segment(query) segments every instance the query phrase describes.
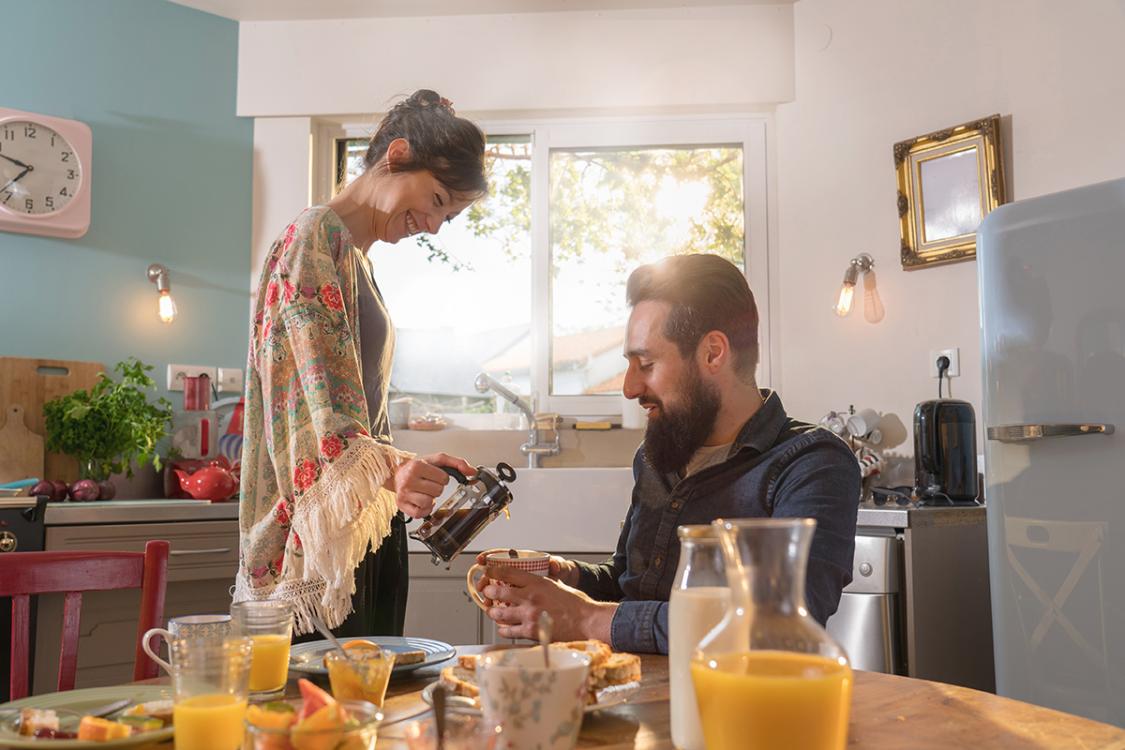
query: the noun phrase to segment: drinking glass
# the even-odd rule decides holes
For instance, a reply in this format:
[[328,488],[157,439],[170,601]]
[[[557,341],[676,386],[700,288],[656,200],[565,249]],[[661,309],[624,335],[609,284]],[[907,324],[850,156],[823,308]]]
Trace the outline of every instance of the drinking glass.
[[335,650],[327,652],[324,658],[333,695],[337,700],[365,700],[381,708],[395,661],[394,652],[387,649],[352,649],[345,654]]
[[291,607],[287,602],[275,600],[250,601],[238,602],[231,607],[231,628],[233,634],[249,637],[253,644],[253,654],[249,685],[250,692],[257,695],[277,693],[283,689],[287,679],[293,623],[294,619]]
[[174,698],[175,750],[239,750],[243,737],[243,719],[247,708],[252,649],[250,637],[202,637],[198,638],[175,638],[169,642]]

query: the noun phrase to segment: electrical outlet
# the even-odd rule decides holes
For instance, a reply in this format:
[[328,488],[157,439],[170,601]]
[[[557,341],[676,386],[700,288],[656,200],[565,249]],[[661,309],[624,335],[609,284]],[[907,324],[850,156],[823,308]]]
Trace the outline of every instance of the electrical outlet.
[[235,368],[225,368],[221,367],[217,369],[217,388],[219,392],[230,393],[241,393],[243,389],[243,373],[241,369]]
[[954,347],[940,350],[931,350],[929,354],[929,364],[930,376],[934,378],[938,378],[939,374],[937,363],[937,359],[942,356],[948,357],[950,361],[950,365],[946,372],[947,377],[956,377],[960,375],[959,358],[959,348]]
[[167,389],[170,391],[178,391],[182,392],[184,389],[184,377],[195,377],[206,374],[211,378],[212,383],[216,381],[217,372],[215,367],[173,364],[169,364],[167,368]]

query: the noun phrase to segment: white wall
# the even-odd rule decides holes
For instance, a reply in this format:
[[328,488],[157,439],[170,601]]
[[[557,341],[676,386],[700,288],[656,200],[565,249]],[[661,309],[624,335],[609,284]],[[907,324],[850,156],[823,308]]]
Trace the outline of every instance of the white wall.
[[[1011,116],[1008,148],[1011,197],[1021,199],[1125,175],[1125,3],[1121,0],[942,0],[863,0],[802,0],[795,7],[796,98],[777,109],[779,214],[781,390],[790,413],[809,420],[848,404],[895,413],[905,423],[908,442],[914,403],[936,396],[936,381],[926,374],[929,350],[960,346],[962,377],[953,380],[953,395],[974,402],[979,416],[981,396],[976,261],[910,272],[901,271],[892,145],[897,141],[996,112]],[[862,250],[873,254],[887,317],[877,326],[864,322],[860,295],[850,317],[840,320],[830,311],[848,260]]]
[[397,97],[421,87],[432,88],[453,99],[459,111],[474,113],[547,110],[556,112],[606,108],[709,108],[789,101],[793,94],[793,9],[791,4],[677,9],[307,21],[244,22],[240,24],[238,114],[244,116],[328,115],[381,112]]
[[256,295],[258,282],[264,260],[273,241],[302,209],[310,204],[311,119],[306,117],[288,117],[284,118],[257,118],[254,123],[252,251],[250,289]]

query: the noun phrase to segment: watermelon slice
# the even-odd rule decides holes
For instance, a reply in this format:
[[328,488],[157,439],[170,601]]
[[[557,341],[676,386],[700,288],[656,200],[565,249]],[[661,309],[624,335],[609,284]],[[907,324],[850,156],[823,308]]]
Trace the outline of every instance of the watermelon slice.
[[298,684],[303,702],[297,718],[299,722],[303,721],[325,706],[338,704],[333,696],[307,679],[299,679]]

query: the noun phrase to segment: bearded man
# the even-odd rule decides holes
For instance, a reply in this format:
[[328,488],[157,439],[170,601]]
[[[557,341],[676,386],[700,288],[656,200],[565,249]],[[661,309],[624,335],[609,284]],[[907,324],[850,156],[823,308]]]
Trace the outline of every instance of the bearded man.
[[850,582],[861,477],[858,465],[848,446],[831,432],[788,417],[776,392],[757,387],[758,316],[754,298],[743,274],[732,263],[713,255],[682,255],[636,269],[627,282],[627,298],[632,310],[627,326],[624,354],[628,362],[623,389],[626,398],[638,399],[649,415],[645,439],[635,456],[632,500],[613,558],[599,565],[553,557],[549,579],[506,568],[490,568],[480,585],[486,599],[506,604],[488,609],[501,637],[534,638],[539,611],[552,614],[556,640],[601,639],[620,651],[668,653],[668,601],[679,559],[678,525],[707,524],[717,518],[808,517],[818,521],[807,567],[806,594],[809,611],[822,625],[837,608],[842,589]]

